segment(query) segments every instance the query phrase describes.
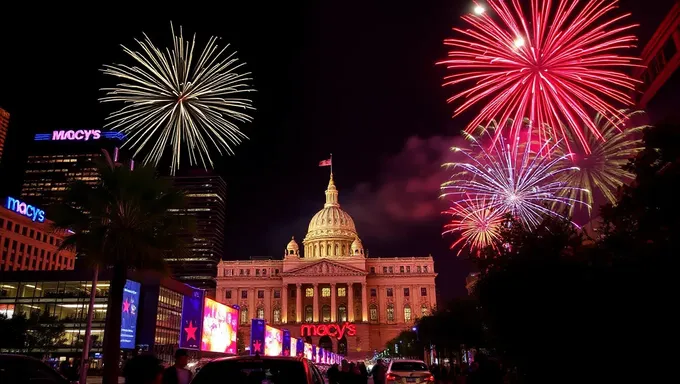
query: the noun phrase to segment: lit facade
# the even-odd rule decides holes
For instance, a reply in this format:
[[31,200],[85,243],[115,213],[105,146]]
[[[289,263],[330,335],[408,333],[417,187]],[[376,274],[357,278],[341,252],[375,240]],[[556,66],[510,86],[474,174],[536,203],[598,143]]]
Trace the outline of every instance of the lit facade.
[[225,215],[226,183],[221,177],[204,171],[194,171],[191,175],[174,177],[174,185],[186,193],[187,201],[187,208],[176,213],[191,216],[195,219],[195,232],[190,236],[185,236],[189,253],[183,257],[172,256],[166,259],[175,278],[192,286],[207,290],[209,296],[214,296],[216,285],[217,264],[223,254]]
[[276,260],[256,260],[222,261],[218,266],[217,299],[227,305],[239,305],[243,336],[249,340],[249,325],[252,318],[263,318],[269,323],[290,331],[293,337],[309,338],[315,344],[354,359],[362,358],[384,349],[386,343],[405,329],[412,327],[417,318],[429,314],[436,306],[435,271],[432,257],[367,258],[351,217],[340,208],[337,191],[332,176],[327,189],[325,207],[311,219],[306,237],[302,240],[302,247],[293,239],[288,244],[283,258]]
[[0,271],[39,270],[45,270],[52,271],[73,269],[75,262],[75,253],[71,251],[58,249],[63,239],[68,234],[60,232],[55,232],[51,226],[51,222],[43,219],[43,222],[35,221],[30,217],[6,208],[4,204],[0,207]]
[[6,111],[0,107],[0,161],[1,163],[5,143],[8,129],[9,123],[10,114]]

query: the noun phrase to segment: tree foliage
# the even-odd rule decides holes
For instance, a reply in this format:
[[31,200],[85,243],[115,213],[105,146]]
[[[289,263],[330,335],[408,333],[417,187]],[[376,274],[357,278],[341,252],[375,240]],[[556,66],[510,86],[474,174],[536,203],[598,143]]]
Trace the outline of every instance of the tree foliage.
[[38,350],[43,351],[50,351],[65,343],[65,326],[63,322],[46,312],[39,312],[35,311],[27,315],[24,313],[15,313],[9,318],[4,315],[0,315],[0,348],[10,351],[24,353],[30,353]]

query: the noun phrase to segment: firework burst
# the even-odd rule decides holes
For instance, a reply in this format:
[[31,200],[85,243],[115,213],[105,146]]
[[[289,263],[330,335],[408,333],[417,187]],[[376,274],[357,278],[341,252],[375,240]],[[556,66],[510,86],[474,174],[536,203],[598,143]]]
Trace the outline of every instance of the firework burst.
[[[624,119],[629,123],[633,121],[632,117],[645,113],[641,111],[634,111],[622,110],[612,121],[598,114],[594,118],[593,123],[598,129],[604,140],[599,140],[595,135],[588,133],[586,137],[591,149],[591,154],[578,154],[573,156],[574,164],[579,167],[580,172],[561,173],[557,180],[563,182],[567,185],[575,188],[563,191],[559,194],[573,199],[585,201],[588,205],[589,214],[594,203],[593,198],[595,191],[599,191],[609,203],[616,204],[615,191],[626,182],[634,179],[634,175],[623,168],[627,162],[642,150],[641,133],[648,125],[625,126]],[[570,215],[574,209],[573,204],[570,208]],[[584,193],[584,189],[593,193]],[[617,127],[624,125],[621,130]]]
[[444,164],[456,171],[448,182],[442,185],[442,197],[457,201],[471,198],[484,200],[487,208],[502,215],[509,213],[517,218],[528,228],[534,228],[539,224],[543,215],[566,218],[553,208],[555,203],[570,207],[575,204],[586,204],[577,197],[563,196],[561,192],[575,190],[585,192],[582,188],[569,186],[557,179],[562,173],[578,172],[578,167],[571,165],[570,154],[545,156],[541,153],[556,153],[559,143],[551,144],[549,140],[545,142],[534,152],[531,145],[524,145],[516,150],[502,138],[488,131],[489,135],[499,137],[488,150],[472,135],[466,134],[467,138],[472,141],[472,151],[459,148],[452,148],[454,152],[463,153],[464,161]]
[[497,244],[501,241],[501,226],[503,219],[499,212],[488,208],[488,201],[482,198],[472,198],[469,196],[464,196],[461,200],[451,202],[450,208],[442,213],[453,217],[444,227],[444,231],[441,235],[452,234],[457,234],[461,237],[450,246],[451,250],[459,246],[458,255],[465,249],[468,249],[471,255],[476,251],[478,252],[487,247],[497,248]]
[[[548,127],[569,127],[575,140],[589,153],[591,145],[586,136],[588,132],[601,141],[604,137],[590,118],[586,106],[605,116],[617,116],[618,112],[611,103],[631,104],[629,92],[635,89],[635,81],[622,71],[633,65],[634,57],[618,56],[618,52],[634,47],[635,37],[626,33],[636,25],[619,25],[628,15],[610,16],[617,7],[617,0],[592,0],[583,2],[564,0],[530,0],[528,14],[518,0],[486,0],[487,9],[477,5],[475,12],[461,17],[470,26],[464,29],[454,28],[462,37],[445,40],[445,44],[453,48],[442,62],[452,73],[445,77],[444,87],[458,84],[470,86],[447,100],[451,103],[464,99],[455,110],[454,117],[477,104],[483,104],[481,111],[469,124],[466,130],[469,134],[479,125],[488,125],[492,120],[501,121],[513,120],[509,134],[498,129],[496,139],[502,134],[514,141],[521,127],[521,122],[526,117],[537,130],[538,140],[542,142],[549,139]],[[566,133],[562,131],[557,139],[566,139]],[[614,117],[612,123],[622,121]]]
[[253,109],[251,100],[242,96],[251,90],[249,72],[240,72],[244,63],[239,63],[235,52],[226,54],[228,45],[220,49],[217,44],[218,37],[211,37],[200,54],[193,54],[196,48],[195,35],[192,41],[184,40],[181,28],[178,36],[172,27],[173,48],[163,50],[156,47],[146,34],[143,41],[136,40],[142,51],[136,51],[123,46],[123,51],[135,61],[133,66],[122,64],[104,65],[103,73],[124,81],[113,88],[104,88],[106,95],[99,100],[103,102],[123,102],[124,106],[109,116],[107,126],[121,131],[129,137],[125,144],[135,149],[135,155],[148,148],[144,161],[158,164],[167,148],[171,148],[172,155],[171,170],[173,174],[179,168],[181,153],[186,151],[191,165],[200,163],[205,167],[214,165],[209,151],[215,149],[220,154],[233,154],[232,146],[240,143],[246,137],[236,124],[252,121],[247,111]]

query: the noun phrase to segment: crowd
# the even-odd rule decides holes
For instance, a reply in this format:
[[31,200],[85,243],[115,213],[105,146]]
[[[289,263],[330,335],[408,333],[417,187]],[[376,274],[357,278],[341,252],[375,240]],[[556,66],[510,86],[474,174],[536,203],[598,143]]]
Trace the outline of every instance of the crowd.
[[[365,384],[368,382],[369,374],[367,368],[363,362],[354,363],[343,360],[340,366],[338,364],[334,364],[327,370],[328,384]],[[381,384],[384,382],[385,370],[382,360],[379,360],[377,365],[373,369],[371,373],[374,379],[374,384]],[[378,372],[377,376],[376,373],[382,369],[382,376]],[[382,382],[376,378],[382,377]]]

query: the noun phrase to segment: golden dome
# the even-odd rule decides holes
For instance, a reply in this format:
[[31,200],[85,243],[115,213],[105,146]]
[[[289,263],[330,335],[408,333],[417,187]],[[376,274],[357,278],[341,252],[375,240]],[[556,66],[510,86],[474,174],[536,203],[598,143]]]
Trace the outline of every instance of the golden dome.
[[291,240],[287,245],[286,249],[288,250],[292,250],[296,251],[299,250],[299,246],[297,242],[295,240],[294,235]]
[[353,255],[360,254],[364,255],[363,254],[363,245],[359,237],[356,237],[354,241],[352,242],[351,246],[351,250]]

